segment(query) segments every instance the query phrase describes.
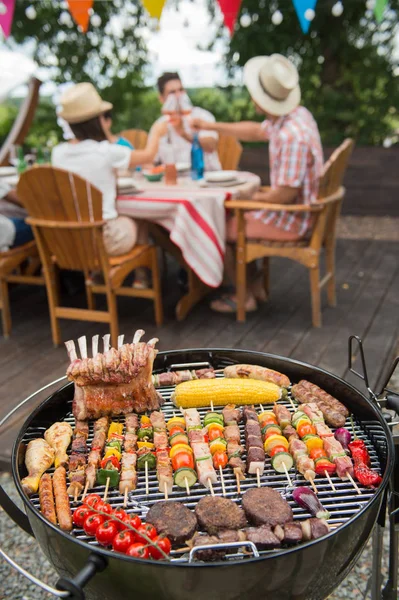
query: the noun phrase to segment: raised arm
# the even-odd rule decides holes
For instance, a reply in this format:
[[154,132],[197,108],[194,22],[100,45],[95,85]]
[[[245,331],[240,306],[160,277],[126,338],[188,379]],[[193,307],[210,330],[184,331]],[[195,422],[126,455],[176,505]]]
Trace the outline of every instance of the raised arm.
[[243,141],[265,141],[266,137],[261,123],[249,121],[245,121],[234,123],[227,123],[211,122],[200,119],[192,119],[192,127],[198,130],[206,130],[215,131],[222,134],[232,135]]
[[129,166],[132,168],[140,165],[153,162],[158,151],[160,140],[163,136],[167,134],[168,122],[167,120],[161,120],[154,124],[150,132],[147,143],[146,148],[142,150],[132,150]]

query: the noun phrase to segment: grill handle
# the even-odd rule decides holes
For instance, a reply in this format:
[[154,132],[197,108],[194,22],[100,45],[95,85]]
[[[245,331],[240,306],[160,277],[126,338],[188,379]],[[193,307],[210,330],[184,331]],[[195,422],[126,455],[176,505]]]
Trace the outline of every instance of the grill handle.
[[215,544],[205,544],[196,546],[192,548],[189,554],[189,564],[193,561],[195,555],[198,551],[207,550],[212,550],[227,549],[236,548],[249,547],[255,557],[257,558],[259,557],[259,553],[254,543],[250,541],[240,541],[236,542],[225,543]]
[[28,534],[34,538],[34,534],[27,516],[24,512],[20,510],[18,506],[12,501],[0,484],[0,505],[4,510],[9,517],[22,529]]
[[89,555],[87,564],[81,570],[73,579],[63,578],[59,579],[56,585],[56,589],[50,586],[27,571],[19,565],[0,548],[0,554],[10,565],[31,582],[50,594],[59,598],[68,598],[68,600],[85,600],[85,596],[83,588],[97,573],[101,572],[106,568],[107,564],[106,559],[94,554]]

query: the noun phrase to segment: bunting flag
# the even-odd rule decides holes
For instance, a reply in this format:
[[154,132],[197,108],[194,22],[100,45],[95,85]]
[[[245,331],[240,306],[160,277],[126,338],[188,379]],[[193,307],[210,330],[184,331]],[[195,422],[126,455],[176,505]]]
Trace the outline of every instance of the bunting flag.
[[93,0],[67,0],[70,13],[76,24],[80,26],[85,34],[88,29],[90,16],[89,12],[93,5]]
[[150,17],[155,18],[159,20],[161,17],[162,13],[166,0],[142,0],[142,3],[145,8],[148,12],[150,16]]
[[241,0],[218,0],[219,5],[224,18],[224,24],[228,29],[232,37],[235,25],[240,8],[241,4]]
[[15,4],[15,0],[0,0],[0,29],[3,31],[5,38],[9,37],[11,30],[12,23],[13,19]]
[[313,12],[317,2],[317,0],[293,0],[293,2],[300,24],[302,31],[306,34],[309,30],[311,19],[309,19],[307,14],[306,14],[309,10]]
[[388,0],[376,0],[376,2],[374,8],[374,12],[378,23],[382,23],[381,22],[383,18],[383,14]]

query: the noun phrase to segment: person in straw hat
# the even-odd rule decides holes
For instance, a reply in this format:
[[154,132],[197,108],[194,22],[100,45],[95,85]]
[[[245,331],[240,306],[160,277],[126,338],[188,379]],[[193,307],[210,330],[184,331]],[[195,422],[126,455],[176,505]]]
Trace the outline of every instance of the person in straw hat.
[[121,255],[130,251],[137,242],[146,243],[146,232],[138,230],[136,222],[125,216],[118,215],[116,208],[116,169],[125,169],[152,162],[158,150],[160,140],[167,132],[167,121],[161,121],[152,127],[146,148],[142,150],[132,150],[127,147],[111,143],[107,138],[108,123],[107,116],[113,107],[111,103],[102,100],[94,86],[89,83],[80,83],[66,90],[60,99],[61,109],[58,115],[68,123],[75,137],[67,143],[61,143],[54,148],[52,154],[52,165],[80,175],[99,189],[103,195],[103,219],[107,221],[103,231],[104,246],[109,255]]
[[[317,125],[310,112],[300,104],[301,95],[298,73],[293,63],[279,53],[268,56],[254,57],[247,62],[244,68],[244,81],[258,113],[263,114],[267,118],[262,122],[212,123],[194,120],[192,125],[199,129],[211,129],[223,134],[233,135],[243,141],[269,141],[270,181],[272,186],[266,191],[259,191],[253,196],[253,200],[280,205],[296,203],[301,204],[310,204],[316,201],[323,163],[323,155],[320,137]],[[245,214],[247,238],[280,241],[295,241],[307,236],[311,230],[312,222],[310,213],[293,213],[282,210],[271,211],[250,211]],[[258,277],[253,283],[248,292],[246,311],[257,310],[257,300],[266,300]],[[234,295],[224,297],[211,303],[211,307],[220,312],[236,312],[236,299]],[[235,243],[237,234],[236,218],[232,216],[227,223],[227,241]],[[234,257],[231,247],[226,256],[226,273],[234,282]]]

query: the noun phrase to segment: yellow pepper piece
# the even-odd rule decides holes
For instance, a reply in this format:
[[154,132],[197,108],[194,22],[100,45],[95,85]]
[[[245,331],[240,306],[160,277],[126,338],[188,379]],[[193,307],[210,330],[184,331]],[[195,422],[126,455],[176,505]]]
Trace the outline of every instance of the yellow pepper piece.
[[282,389],[275,384],[259,380],[245,379],[218,379],[203,379],[183,382],[177,385],[172,397],[175,406],[184,408],[209,406],[212,401],[215,406],[221,405],[234,404],[239,405],[273,403],[282,397]]
[[145,448],[154,449],[154,444],[150,442],[144,442],[138,441],[137,444],[138,448]]
[[144,415],[141,418],[141,424],[143,425],[150,424],[151,422],[150,418],[148,416]]
[[123,424],[121,423],[116,422],[112,422],[109,427],[108,432],[108,440],[109,440],[111,435],[114,434],[122,435],[123,431]]
[[272,435],[265,440],[264,447],[264,448],[267,454],[268,453],[272,450],[272,448],[278,445],[284,446],[288,452],[289,444],[285,437],[281,435],[275,434],[276,435]]
[[104,455],[104,458],[107,458],[111,456],[114,456],[120,460],[122,455],[121,454],[118,450],[119,449],[112,447],[108,447]]
[[167,423],[167,429],[169,430],[174,426],[181,426],[184,430],[186,425],[184,417],[175,416],[170,419],[169,420]]
[[309,452],[314,449],[317,448],[323,448],[324,446],[323,440],[319,437],[317,436],[313,436],[306,439],[308,440],[303,440],[305,443]]
[[177,454],[182,451],[184,451],[193,454],[193,450],[192,449],[189,445],[185,444],[181,443],[183,444],[177,444],[170,449],[170,458],[172,458]]

